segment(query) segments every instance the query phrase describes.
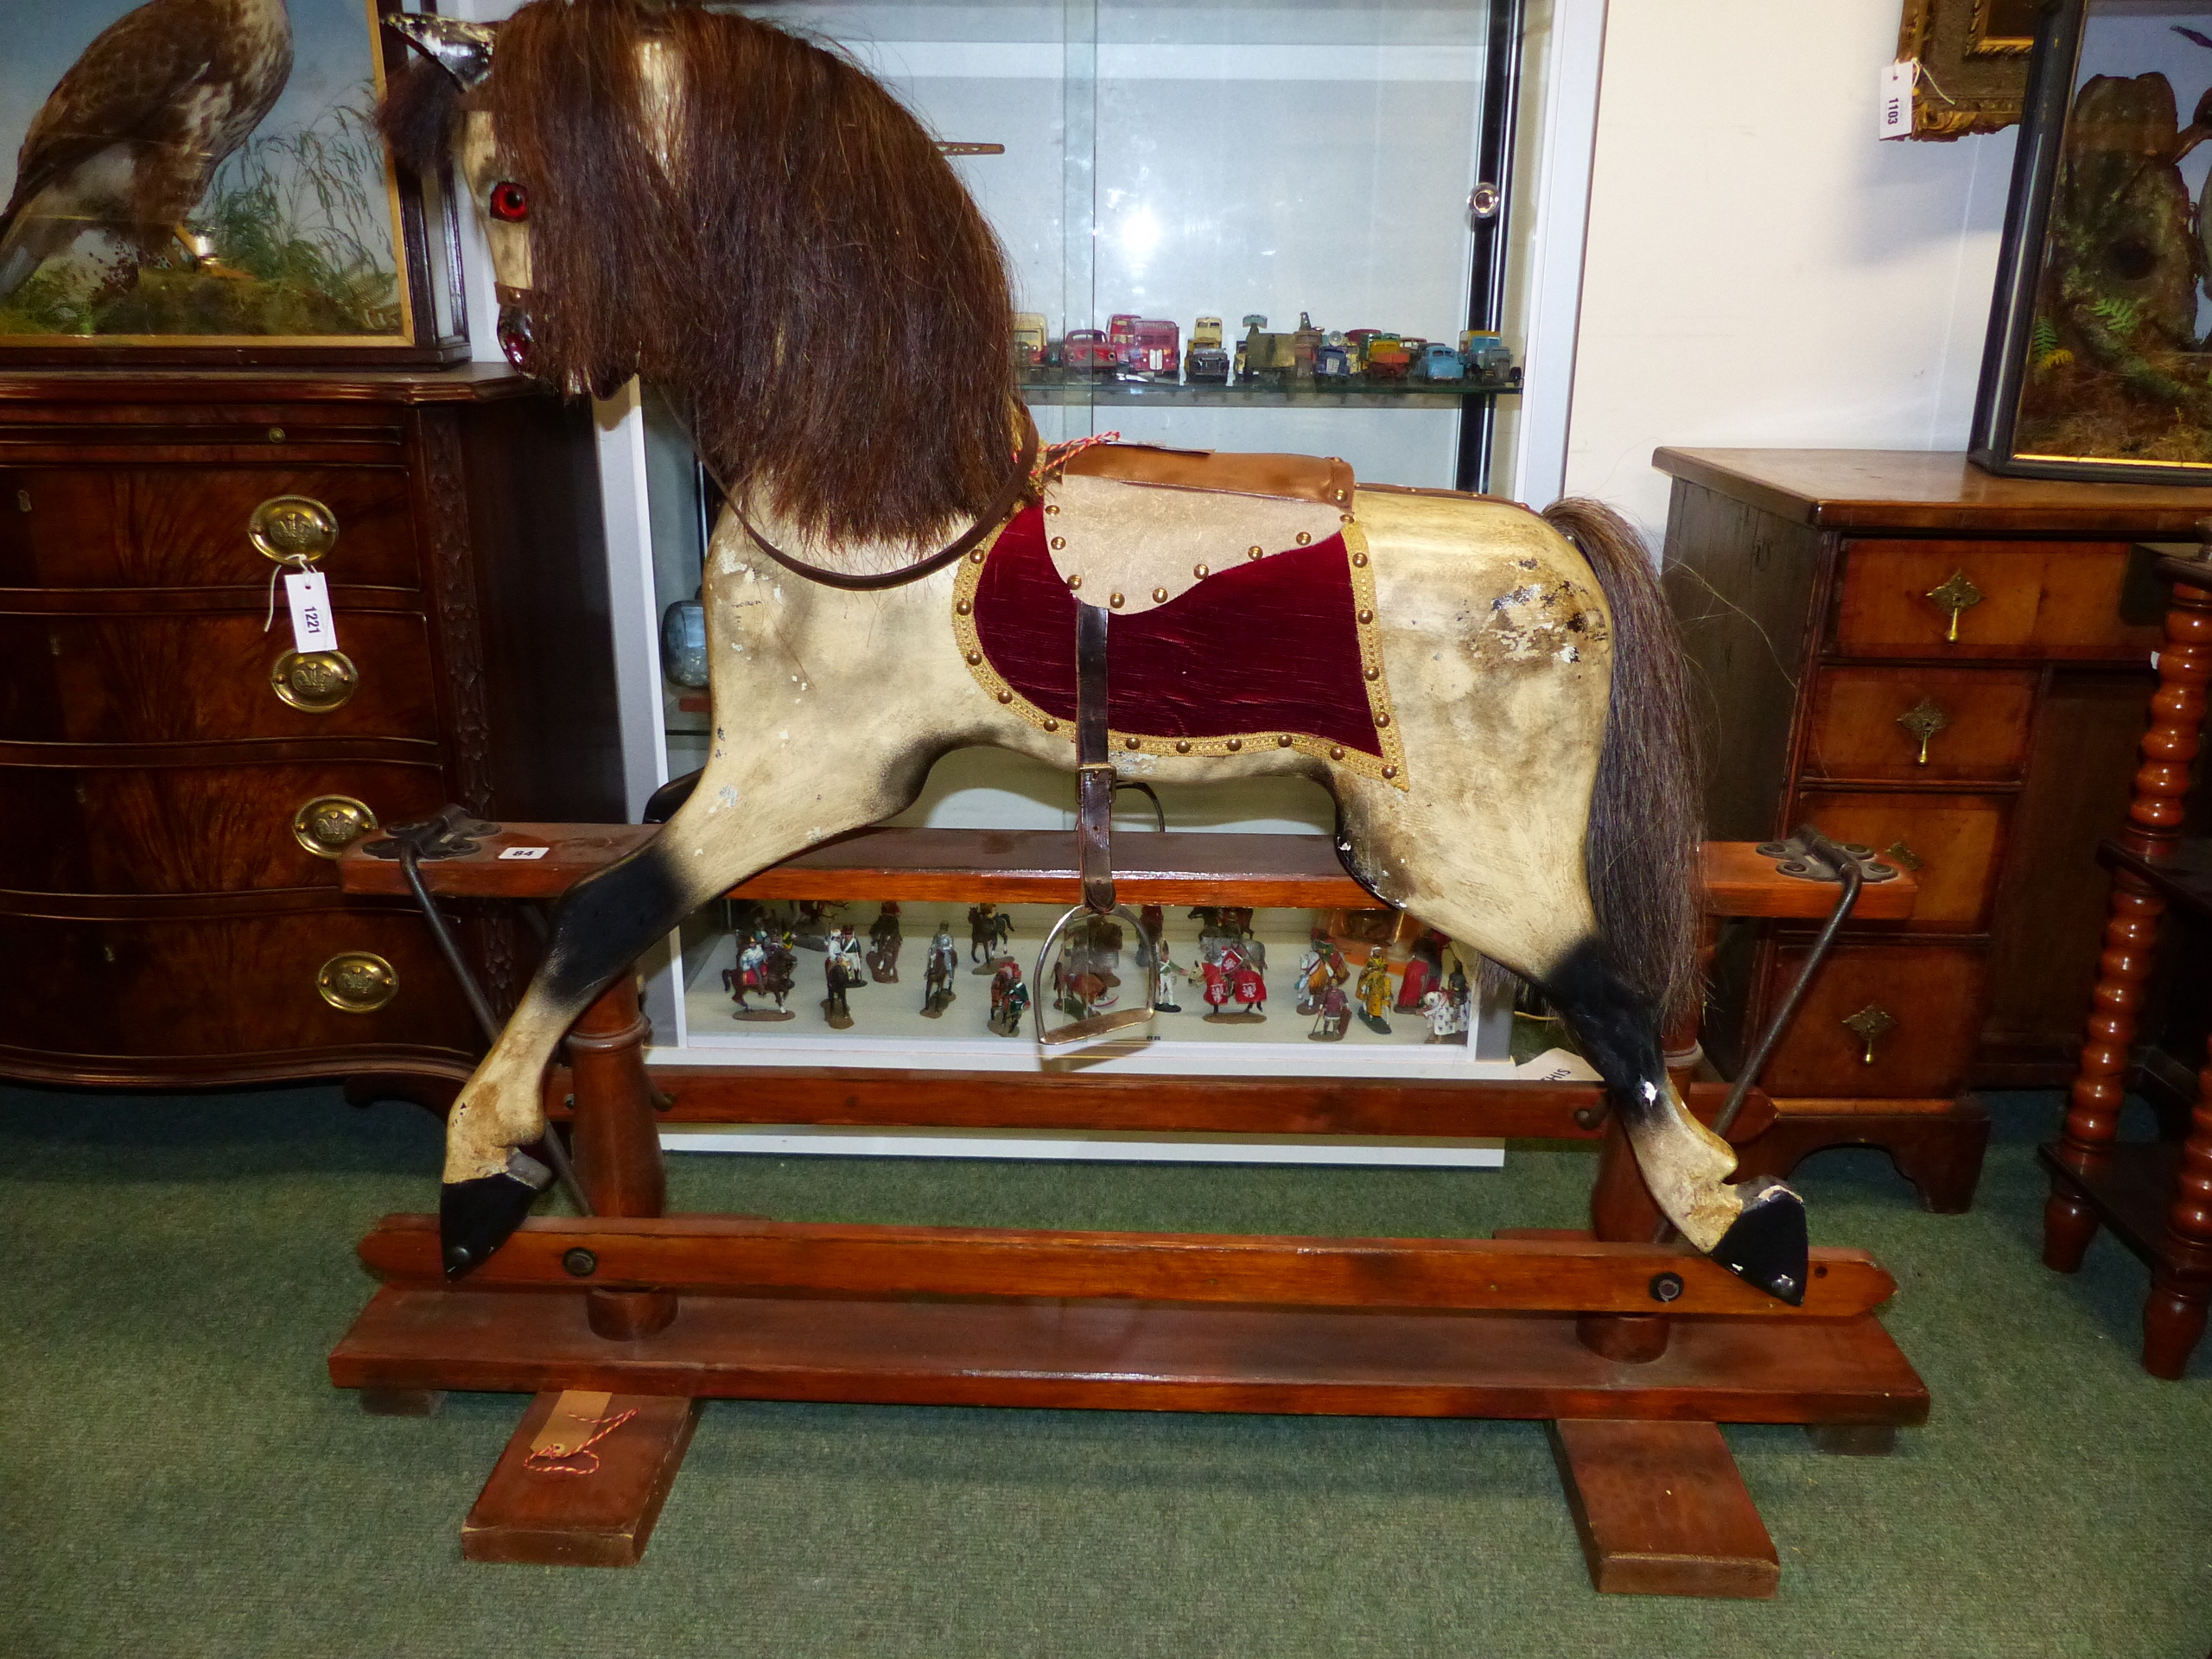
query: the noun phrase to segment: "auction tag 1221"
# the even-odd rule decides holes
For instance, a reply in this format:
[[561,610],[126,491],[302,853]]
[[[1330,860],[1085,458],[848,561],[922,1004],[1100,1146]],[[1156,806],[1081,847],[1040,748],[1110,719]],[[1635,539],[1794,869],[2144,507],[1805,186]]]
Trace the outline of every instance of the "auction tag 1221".
[[295,638],[295,650],[302,654],[336,650],[338,643],[326,578],[316,570],[287,572],[283,578]]

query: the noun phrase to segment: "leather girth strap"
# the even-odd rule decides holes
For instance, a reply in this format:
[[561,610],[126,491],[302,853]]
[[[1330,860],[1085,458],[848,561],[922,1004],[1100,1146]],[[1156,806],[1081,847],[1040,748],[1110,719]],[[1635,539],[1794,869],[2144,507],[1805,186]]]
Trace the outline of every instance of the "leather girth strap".
[[1108,685],[1109,612],[1100,607],[1077,602],[1076,620],[1077,806],[1078,868],[1084,907],[1102,916],[1113,911],[1116,902],[1111,845],[1111,818],[1116,780],[1109,753]]

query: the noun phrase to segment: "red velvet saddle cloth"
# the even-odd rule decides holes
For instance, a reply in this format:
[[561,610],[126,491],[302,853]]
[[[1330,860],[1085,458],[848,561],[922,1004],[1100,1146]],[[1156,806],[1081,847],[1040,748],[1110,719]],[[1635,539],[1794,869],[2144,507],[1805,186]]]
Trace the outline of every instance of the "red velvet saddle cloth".
[[[1403,772],[1372,634],[1374,598],[1363,537],[1350,524],[1337,534],[1220,569],[1167,601],[1128,615],[1109,613],[1109,718],[1116,751],[1215,754],[1290,747],[1396,782]],[[980,569],[964,569],[959,587],[960,631],[976,677],[1041,728],[1072,734],[1076,711],[1075,627],[1077,601],[1050,556],[1045,508],[1033,505],[1013,519],[991,546]]]

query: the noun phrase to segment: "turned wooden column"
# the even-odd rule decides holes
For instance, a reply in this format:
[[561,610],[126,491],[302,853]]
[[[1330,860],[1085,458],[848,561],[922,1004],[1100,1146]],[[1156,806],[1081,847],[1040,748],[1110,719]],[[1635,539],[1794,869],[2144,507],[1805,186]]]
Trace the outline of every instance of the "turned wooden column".
[[[1591,1206],[1592,1236],[1599,1241],[1648,1243],[1661,1236],[1669,1224],[1647,1189],[1617,1111],[1609,1112],[1601,1137],[1598,1173],[1592,1186]],[[1655,1360],[1665,1352],[1670,1336],[1670,1321],[1664,1314],[1585,1314],[1577,1318],[1577,1337],[1590,1350],[1612,1360],[1641,1363]]]
[[[2155,955],[2158,921],[2165,902],[2142,878],[2125,869],[2114,871],[2103,950],[2084,1042],[2057,1150],[2060,1160],[2079,1169],[2106,1157],[2118,1130],[2128,1077],[2130,1050]],[[2160,571],[2176,581],[2158,662],[2158,677],[2126,823],[2117,840],[2145,858],[2165,855],[2179,838],[2191,763],[2199,750],[2207,679],[2212,679],[2212,588],[2191,585],[2192,571],[2181,561],[2164,560]],[[2056,1179],[2045,1209],[2044,1262],[2059,1271],[2075,1271],[2097,1227],[2094,1212],[2086,1202]]]
[[[644,1048],[652,1029],[641,1008],[636,976],[625,970],[577,1020],[567,1039],[574,1084],[573,1156],[579,1180],[596,1214],[612,1217],[658,1217],[665,1211],[665,1177],[654,1109],[654,1096],[644,1066]],[[589,1325],[598,1335],[619,1341],[649,1335],[667,1326],[675,1318],[678,1300],[673,1292],[588,1290]]]
[[2198,1075],[2190,1129],[2182,1148],[2174,1199],[2168,1210],[2164,1233],[2145,1311],[2143,1364],[2152,1375],[2173,1381],[2183,1376],[2190,1354],[2206,1329],[2209,1300],[2212,1300],[2212,1051]]

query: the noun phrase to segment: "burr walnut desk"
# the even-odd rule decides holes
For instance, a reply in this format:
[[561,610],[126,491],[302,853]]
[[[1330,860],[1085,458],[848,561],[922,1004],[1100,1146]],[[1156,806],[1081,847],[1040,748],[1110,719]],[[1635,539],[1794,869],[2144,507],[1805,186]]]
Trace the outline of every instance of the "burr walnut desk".
[[[1987,1129],[1974,1088],[2060,1086],[2071,1076],[2097,963],[2107,891],[2095,847],[2126,810],[2165,593],[2135,542],[2194,538],[2212,493],[2183,487],[2015,480],[1980,473],[1956,453],[1661,448],[1654,463],[1674,478],[1666,545],[1667,588],[1695,669],[1707,743],[1707,834],[1724,840],[1772,836],[1808,821],[1915,868],[1922,901],[1910,922],[1853,928],[1760,1079],[1781,1114],[1771,1139],[1776,1168],[1825,1145],[1886,1147],[1931,1209],[1959,1210],[1969,1203]],[[1741,925],[1720,942],[1707,1044],[1726,1070],[1786,991],[1808,938],[1801,924]]]

